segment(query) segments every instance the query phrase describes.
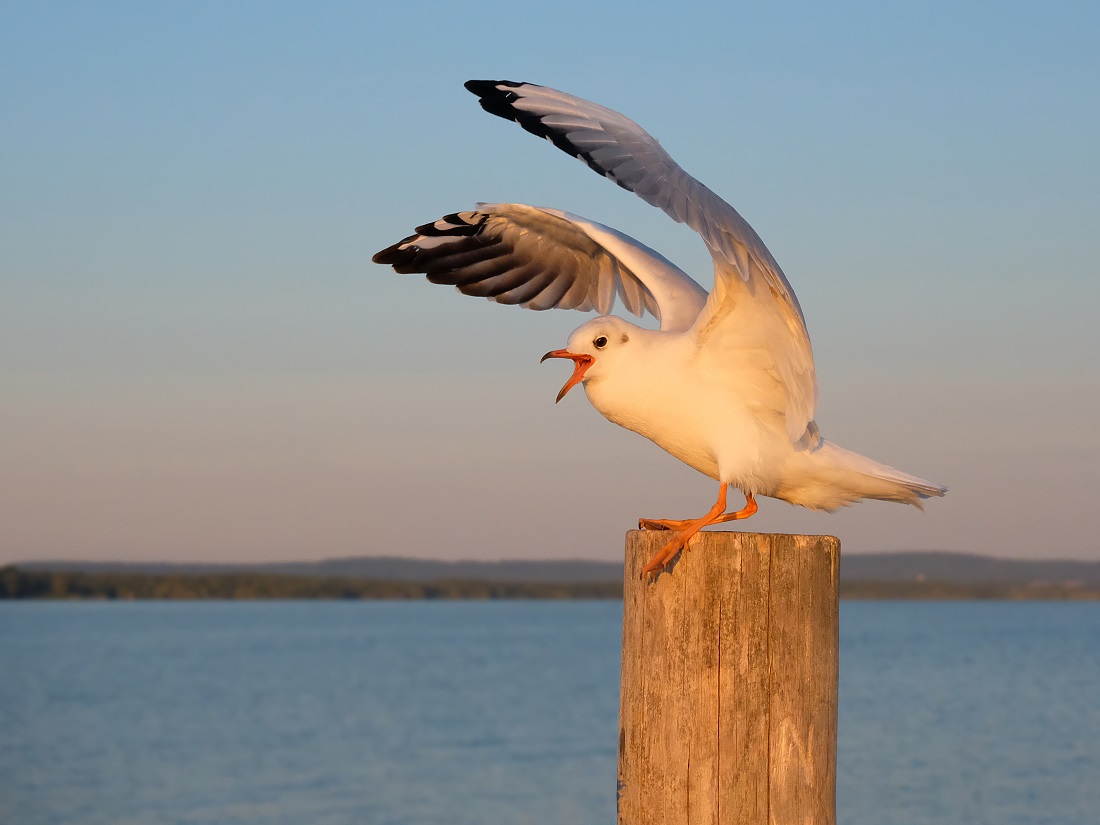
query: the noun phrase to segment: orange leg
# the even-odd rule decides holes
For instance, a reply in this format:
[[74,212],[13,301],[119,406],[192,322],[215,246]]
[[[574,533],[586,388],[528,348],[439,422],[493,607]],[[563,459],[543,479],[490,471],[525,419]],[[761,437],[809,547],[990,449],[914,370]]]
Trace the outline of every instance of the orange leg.
[[[686,529],[693,522],[690,520],[647,519],[642,517],[639,521],[639,529],[646,530],[674,530],[681,531]],[[725,514],[711,521],[707,525],[721,523],[749,518],[759,510],[753,496],[750,492],[746,497],[746,506],[740,511]]]
[[679,552],[685,547],[692,537],[704,527],[709,525],[747,518],[757,512],[758,507],[752,494],[746,494],[746,505],[742,510],[732,513],[724,513],[726,506],[727,485],[722,483],[717,501],[708,513],[700,519],[683,521],[641,519],[639,523],[642,529],[655,529],[647,525],[653,525],[658,529],[679,530],[678,534],[655,555],[642,571],[643,578],[660,570]]

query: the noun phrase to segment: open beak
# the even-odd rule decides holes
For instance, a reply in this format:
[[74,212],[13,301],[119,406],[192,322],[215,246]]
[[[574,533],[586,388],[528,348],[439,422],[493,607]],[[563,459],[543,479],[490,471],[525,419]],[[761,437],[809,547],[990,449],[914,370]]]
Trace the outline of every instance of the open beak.
[[558,393],[555,403],[559,402],[573,386],[581,382],[586,372],[595,362],[595,358],[591,355],[570,353],[566,350],[557,350],[546,353],[540,360],[540,364],[550,358],[559,358],[570,359],[575,362],[575,368],[573,374]]

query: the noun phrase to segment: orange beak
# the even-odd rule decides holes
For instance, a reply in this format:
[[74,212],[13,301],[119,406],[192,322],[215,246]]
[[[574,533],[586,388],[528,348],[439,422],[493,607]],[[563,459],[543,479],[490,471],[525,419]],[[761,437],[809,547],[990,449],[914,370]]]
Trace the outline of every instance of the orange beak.
[[558,393],[555,403],[559,402],[566,395],[568,391],[582,380],[586,372],[596,361],[592,355],[571,353],[566,350],[556,350],[547,353],[540,359],[540,363],[550,358],[559,358],[570,359],[575,362],[575,368],[573,374]]

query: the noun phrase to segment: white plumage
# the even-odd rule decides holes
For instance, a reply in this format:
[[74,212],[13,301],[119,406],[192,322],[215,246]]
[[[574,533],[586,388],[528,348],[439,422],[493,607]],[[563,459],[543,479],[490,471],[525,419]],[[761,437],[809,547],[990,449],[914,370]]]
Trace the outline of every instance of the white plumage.
[[[921,498],[944,495],[945,489],[824,441],[813,418],[818,392],[812,352],[803,314],[790,284],[759,236],[732,207],[679,167],[650,134],[621,114],[550,88],[507,81],[471,81],[466,84],[488,112],[515,121],[700,233],[714,258],[714,288],[710,294],[663,256],[616,230],[565,212],[517,204],[479,204],[476,210],[448,215],[373,257],[403,273],[426,273],[431,282],[453,284],[464,293],[533,309],[570,308],[602,313],[573,332],[566,348],[545,356],[572,359],[577,367],[558,398],[581,382],[591,403],[606,418],[648,438],[690,466],[720,482],[719,500],[705,517],[681,522],[642,520],[642,526],[676,530],[676,535],[646,569],[657,571],[704,525],[751,516],[756,510],[754,495],[766,495],[813,509],[830,510],[866,498],[920,505]],[[649,330],[609,314],[617,297],[636,316],[649,312],[660,321],[660,330]],[[746,509],[722,516],[727,486],[736,486],[748,497]]]

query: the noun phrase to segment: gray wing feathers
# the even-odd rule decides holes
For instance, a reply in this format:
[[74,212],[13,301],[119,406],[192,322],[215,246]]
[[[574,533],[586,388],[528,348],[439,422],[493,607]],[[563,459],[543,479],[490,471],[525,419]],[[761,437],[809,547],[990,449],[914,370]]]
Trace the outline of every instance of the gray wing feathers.
[[631,269],[562,213],[518,204],[480,204],[478,210],[456,213],[417,228],[415,233],[372,257],[376,263],[389,264],[399,273],[423,273],[434,283],[453,285],[466,294],[536,310],[558,308],[609,313],[618,297],[628,311],[638,316],[648,311],[660,319],[658,303],[649,288]]
[[685,172],[649,133],[635,122],[608,108],[538,85],[503,81],[469,81],[467,88],[481,97],[482,106],[491,113],[517,122],[526,130],[550,140],[566,152],[586,162],[591,168],[698,232],[710,248],[736,269],[739,278],[748,283],[752,278],[750,262],[755,262],[761,278],[772,285],[802,315],[792,288],[775,260],[755,231],[734,208],[699,181]]

